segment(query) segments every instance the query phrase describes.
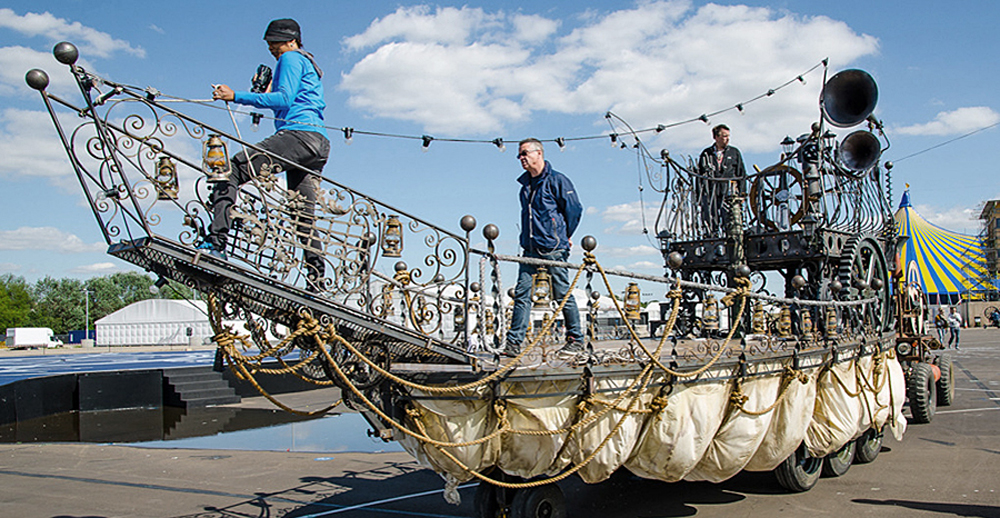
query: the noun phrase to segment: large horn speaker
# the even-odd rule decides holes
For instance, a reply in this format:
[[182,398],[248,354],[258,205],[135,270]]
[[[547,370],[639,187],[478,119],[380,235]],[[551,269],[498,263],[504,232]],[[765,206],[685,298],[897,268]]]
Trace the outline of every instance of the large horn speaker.
[[881,151],[880,143],[877,137],[870,132],[862,130],[853,132],[843,139],[839,147],[839,161],[846,168],[853,171],[861,171],[866,170],[874,165],[880,157]]
[[878,98],[878,90],[877,85],[872,76],[863,70],[853,69],[848,69],[835,74],[824,86],[821,101],[824,118],[833,125],[839,127],[848,127],[856,125],[864,121],[874,111]]

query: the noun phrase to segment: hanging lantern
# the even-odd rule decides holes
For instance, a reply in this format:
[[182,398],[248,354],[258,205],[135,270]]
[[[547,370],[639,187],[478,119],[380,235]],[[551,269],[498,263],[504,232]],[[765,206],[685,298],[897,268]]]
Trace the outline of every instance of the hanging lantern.
[[536,307],[547,306],[551,299],[551,279],[546,267],[540,265],[533,276],[532,299]]
[[777,333],[779,337],[786,338],[791,335],[791,311],[787,305],[781,308],[781,310],[777,328]]
[[800,309],[800,314],[802,333],[804,338],[808,340],[812,337],[813,330],[813,326],[811,312],[808,308]]
[[625,301],[625,313],[628,320],[634,321],[640,319],[641,302],[640,289],[637,283],[631,282],[626,286]]
[[383,235],[382,244],[383,255],[386,257],[401,257],[401,253],[403,248],[403,232],[402,225],[397,215],[391,215],[387,218]]
[[836,309],[833,307],[828,307],[827,310],[826,329],[827,333],[827,337],[831,339],[836,339],[838,336],[837,329],[838,323]]
[[220,135],[213,133],[203,145],[203,171],[208,177],[208,182],[222,182],[227,181],[231,172],[230,164],[228,158],[228,150]]
[[158,200],[176,200],[178,197],[178,180],[176,168],[176,164],[167,156],[161,156],[158,161],[156,167],[156,175],[154,179],[157,186],[157,196]]
[[717,331],[719,328],[719,311],[718,302],[710,292],[704,300],[702,321],[703,323],[703,328],[707,331]]

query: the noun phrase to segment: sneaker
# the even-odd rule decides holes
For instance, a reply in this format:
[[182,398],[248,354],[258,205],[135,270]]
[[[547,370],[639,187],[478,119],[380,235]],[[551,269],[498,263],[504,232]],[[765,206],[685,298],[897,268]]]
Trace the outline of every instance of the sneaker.
[[502,353],[504,356],[515,357],[519,355],[521,351],[519,344],[515,344],[510,342],[507,342],[504,349]]
[[227,257],[224,251],[216,248],[214,244],[208,241],[204,241],[195,248],[199,250],[207,251],[208,254],[221,260],[226,261]]
[[573,359],[585,352],[581,343],[573,339],[568,339],[565,345],[557,351],[556,355],[559,359],[568,360]]

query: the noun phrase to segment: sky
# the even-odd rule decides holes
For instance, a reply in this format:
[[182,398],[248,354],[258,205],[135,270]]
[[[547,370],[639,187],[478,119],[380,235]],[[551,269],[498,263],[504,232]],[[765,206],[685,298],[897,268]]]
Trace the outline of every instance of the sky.
[[[51,76],[50,93],[79,100],[66,68],[51,57],[54,44],[65,39],[78,45],[83,68],[118,82],[152,86],[164,93],[190,99],[210,99],[213,82],[246,90],[257,64],[275,64],[261,38],[269,20],[291,16],[301,22],[304,44],[324,70],[327,126],[401,135],[481,140],[568,139],[565,150],[547,143],[546,159],[573,180],[586,211],[575,241],[589,234],[598,238],[597,256],[605,266],[662,275],[664,264],[652,235],[661,196],[641,173],[635,151],[610,146],[610,139],[570,140],[615,132],[604,117],[609,110],[636,129],[667,125],[733,107],[790,81],[773,95],[712,117],[641,136],[652,153],[667,148],[673,157],[695,156],[711,143],[711,125],[726,123],[746,162],[763,168],[778,162],[781,139],[806,133],[817,117],[823,70],[814,66],[829,57],[829,74],[852,67],[869,71],[878,83],[879,102],[874,114],[884,122],[891,145],[882,158],[893,161],[894,208],[908,183],[915,208],[930,222],[962,233],[979,233],[978,208],[984,200],[1000,198],[996,153],[1000,131],[1000,102],[997,98],[1000,2],[969,0],[957,4],[920,0],[905,3],[858,1],[692,2],[505,1],[453,3],[391,2],[195,2],[176,0],[148,10],[126,2],[17,0],[0,7],[0,187],[4,199],[0,227],[0,270],[33,281],[46,276],[83,278],[133,269],[105,253],[106,247],[38,94],[25,85],[24,73],[40,67]],[[517,255],[518,216],[516,143],[501,152],[494,144],[435,142],[424,152],[418,140],[355,135],[349,145],[338,129],[329,129],[333,149],[323,175],[454,232],[465,213],[499,226],[498,253]],[[233,128],[224,110],[192,113],[224,128]],[[251,141],[267,137],[269,124],[252,134],[248,117],[240,117],[241,132]],[[582,251],[576,247],[570,260],[580,261]]]

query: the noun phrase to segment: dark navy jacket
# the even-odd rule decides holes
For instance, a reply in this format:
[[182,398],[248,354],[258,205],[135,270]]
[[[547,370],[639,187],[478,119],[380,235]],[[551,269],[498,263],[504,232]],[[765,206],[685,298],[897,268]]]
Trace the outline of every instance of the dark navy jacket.
[[527,171],[516,180],[522,185],[520,192],[521,216],[521,226],[520,245],[524,250],[546,251],[570,248],[569,239],[575,231],[580,221],[583,210],[572,182],[563,174],[552,169],[549,162],[545,160],[545,166],[541,174],[533,179]]

